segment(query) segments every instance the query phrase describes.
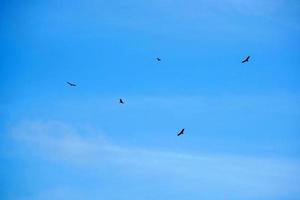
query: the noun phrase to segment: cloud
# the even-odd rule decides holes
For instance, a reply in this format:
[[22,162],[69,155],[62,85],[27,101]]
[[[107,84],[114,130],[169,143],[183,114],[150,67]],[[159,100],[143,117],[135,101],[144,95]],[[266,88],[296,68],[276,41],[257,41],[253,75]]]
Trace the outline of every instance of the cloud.
[[138,173],[150,176],[167,177],[175,182],[185,184],[193,190],[196,190],[199,184],[208,189],[224,190],[228,192],[233,192],[254,197],[259,197],[282,196],[294,194],[300,194],[299,189],[295,186],[299,185],[300,179],[299,161],[295,160],[244,156],[240,155],[202,155],[178,152],[169,152],[156,149],[150,149],[127,147],[115,144],[102,135],[105,135],[89,127],[75,127],[64,123],[58,122],[27,121],[20,124],[11,129],[11,136],[19,145],[29,147],[28,151],[35,156],[54,162],[61,162],[73,167],[79,167],[90,170],[97,170],[104,165],[114,165],[133,174]]

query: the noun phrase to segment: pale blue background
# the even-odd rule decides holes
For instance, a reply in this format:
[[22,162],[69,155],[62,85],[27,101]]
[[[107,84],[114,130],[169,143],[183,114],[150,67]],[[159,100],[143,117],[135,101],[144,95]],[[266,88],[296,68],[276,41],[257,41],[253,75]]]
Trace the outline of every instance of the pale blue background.
[[[19,1],[2,0],[0,4],[0,96],[0,197],[5,200],[84,199],[101,199],[105,200],[126,199],[134,200],[199,199],[300,199],[300,104],[300,2],[296,0],[172,0],[139,1],[135,0],[111,1],[98,0],[49,1],[41,0]],[[179,138],[175,135],[182,128],[186,128],[186,134]],[[66,81],[76,82],[79,87],[71,88],[66,85]],[[248,55],[252,55],[249,63],[241,64],[241,60]],[[125,105],[117,104],[120,97],[125,98]],[[163,60],[159,63],[154,59],[159,56]]]

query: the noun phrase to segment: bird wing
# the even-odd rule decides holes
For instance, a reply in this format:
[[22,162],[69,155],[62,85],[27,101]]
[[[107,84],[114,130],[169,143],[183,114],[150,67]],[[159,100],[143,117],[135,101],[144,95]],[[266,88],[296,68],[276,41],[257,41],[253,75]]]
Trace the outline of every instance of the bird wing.
[[250,56],[248,56],[241,62],[243,63],[247,62],[249,60]]
[[179,136],[183,134],[184,133],[184,129],[182,129],[177,135]]

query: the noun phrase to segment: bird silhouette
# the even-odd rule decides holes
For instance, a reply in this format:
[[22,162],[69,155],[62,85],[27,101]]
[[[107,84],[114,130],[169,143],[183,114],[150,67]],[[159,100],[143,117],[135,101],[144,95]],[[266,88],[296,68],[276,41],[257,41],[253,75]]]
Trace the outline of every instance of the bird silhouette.
[[250,56],[247,56],[242,62],[242,63],[249,62]]
[[159,61],[160,63],[161,59],[162,58],[157,57],[157,59],[156,57],[157,61]]
[[121,99],[119,99],[119,103],[122,104],[124,104],[124,101]]
[[69,82],[67,82],[68,85],[74,87],[76,86],[76,84]]
[[185,131],[184,127],[177,135],[178,136],[185,134],[184,133],[184,129]]

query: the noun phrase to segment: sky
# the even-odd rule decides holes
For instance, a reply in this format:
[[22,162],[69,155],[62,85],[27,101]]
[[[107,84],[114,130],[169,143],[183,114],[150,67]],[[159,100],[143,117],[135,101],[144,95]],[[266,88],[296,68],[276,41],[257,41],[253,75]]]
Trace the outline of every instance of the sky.
[[[127,200],[194,200],[199,199],[230,200],[300,200],[300,16],[300,2],[296,0],[155,0],[149,1],[127,0],[64,0],[31,0],[27,1],[1,0],[0,5],[0,168],[0,200],[80,200],[84,199]],[[249,63],[240,64],[247,55],[251,56]],[[176,134],[185,127],[185,134],[179,138]],[[68,87],[67,81],[76,83],[78,87]],[[124,99],[125,105],[118,104],[119,98]],[[161,57],[161,62],[156,62],[156,57]]]

